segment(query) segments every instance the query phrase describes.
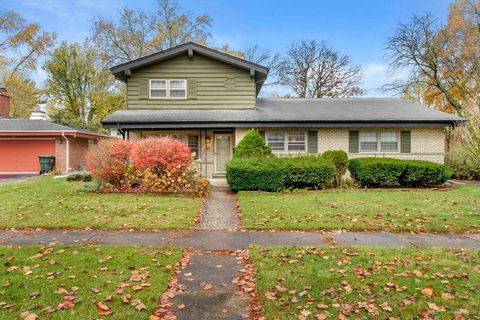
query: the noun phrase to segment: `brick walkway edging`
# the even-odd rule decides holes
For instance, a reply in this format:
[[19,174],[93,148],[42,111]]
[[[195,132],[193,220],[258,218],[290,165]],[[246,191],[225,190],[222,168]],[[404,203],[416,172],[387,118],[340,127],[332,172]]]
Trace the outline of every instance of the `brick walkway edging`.
[[475,248],[480,249],[480,234],[423,234],[372,232],[304,232],[288,231],[270,232],[248,231],[206,230],[144,232],[140,231],[41,231],[4,230],[0,232],[0,245],[24,245],[73,244],[126,245],[151,246],[169,246],[187,248],[198,250],[238,250],[246,248],[250,245],[271,246],[319,246],[336,244],[341,245],[364,246],[400,247],[433,247],[456,248]]

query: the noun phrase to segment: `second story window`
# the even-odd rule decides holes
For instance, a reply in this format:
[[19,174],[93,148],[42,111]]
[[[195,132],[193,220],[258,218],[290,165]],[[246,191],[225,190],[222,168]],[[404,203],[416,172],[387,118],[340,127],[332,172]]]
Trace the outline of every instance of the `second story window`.
[[186,80],[170,80],[156,79],[154,80],[150,80],[150,99],[186,99]]

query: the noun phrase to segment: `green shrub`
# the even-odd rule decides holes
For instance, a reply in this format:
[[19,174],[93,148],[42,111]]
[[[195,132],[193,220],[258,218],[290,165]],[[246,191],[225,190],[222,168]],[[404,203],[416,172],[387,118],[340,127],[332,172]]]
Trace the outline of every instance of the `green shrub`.
[[67,181],[78,181],[89,182],[93,180],[91,173],[87,172],[74,172],[67,175]]
[[284,185],[284,174],[280,164],[277,158],[234,158],[228,162],[226,166],[227,172],[226,177],[229,185],[233,192],[237,192],[243,190],[274,191],[280,191]]
[[368,187],[374,187],[382,185],[387,185],[398,184],[402,186],[415,187],[423,187],[437,185],[444,183],[451,177],[451,170],[444,165],[434,163],[426,161],[408,160],[403,160],[388,158],[358,158],[350,160],[349,170],[353,178],[363,186]]
[[465,146],[459,145],[453,148],[447,153],[445,162],[447,166],[453,170],[453,174],[454,178],[458,179],[471,180],[480,180],[480,158],[473,156]]
[[445,183],[452,175],[452,172],[447,166],[435,163],[424,161],[406,160],[408,161],[403,161],[405,167],[404,171],[400,177],[399,181],[400,185],[404,186],[415,187],[424,187],[438,185]]
[[265,141],[256,129],[250,129],[240,142],[238,144],[235,149],[233,157],[236,158],[255,158],[268,157],[273,155],[272,150],[266,145]]
[[341,187],[342,178],[345,174],[348,168],[349,160],[348,161],[348,156],[346,152],[342,150],[329,150],[322,154],[322,157],[330,161],[334,164],[335,168],[335,186],[339,187],[340,185]]
[[401,160],[386,158],[358,158],[356,159],[351,159],[349,165],[349,170],[353,178],[365,187],[376,187],[381,185],[396,184],[404,170],[404,166]]
[[329,185],[332,181],[335,175],[335,168],[332,163],[320,157],[301,157],[283,158],[270,157],[266,158],[235,158],[227,163],[227,173],[226,177],[231,189],[235,192],[242,190],[275,191],[279,191],[283,189],[322,189]]
[[331,162],[320,157],[307,156],[305,157],[299,157],[283,158],[279,159],[285,177],[284,188],[303,189],[322,189],[330,185],[335,176],[335,167]]

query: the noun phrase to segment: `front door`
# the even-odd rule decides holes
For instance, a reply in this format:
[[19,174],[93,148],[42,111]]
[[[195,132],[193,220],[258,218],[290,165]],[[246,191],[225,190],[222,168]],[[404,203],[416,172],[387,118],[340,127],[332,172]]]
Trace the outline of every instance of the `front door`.
[[232,158],[233,146],[233,134],[225,134],[214,134],[214,150],[215,156],[214,161],[215,169],[215,173],[226,173],[226,162]]

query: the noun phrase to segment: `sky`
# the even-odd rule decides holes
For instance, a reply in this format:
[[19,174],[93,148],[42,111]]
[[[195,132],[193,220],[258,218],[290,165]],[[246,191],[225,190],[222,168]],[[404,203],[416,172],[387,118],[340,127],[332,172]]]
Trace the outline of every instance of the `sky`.
[[[395,78],[405,78],[406,72],[393,75],[387,73],[388,62],[384,56],[385,41],[394,31],[399,22],[406,22],[412,15],[430,12],[441,20],[446,18],[451,0],[319,0],[315,1],[291,0],[197,0],[185,1],[179,0],[179,4],[188,12],[198,15],[206,13],[214,20],[210,31],[212,35],[209,45],[218,46],[228,43],[232,49],[240,50],[246,47],[257,44],[274,52],[285,52],[292,42],[303,40],[325,40],[342,53],[350,56],[352,63],[361,65],[365,76],[363,86],[367,91],[367,96],[389,96],[377,88]],[[91,19],[98,15],[115,21],[118,16],[118,10],[124,6],[152,11],[156,4],[155,0],[0,0],[0,10],[14,10],[20,13],[29,21],[38,23],[47,30],[56,33],[59,41],[82,41],[91,33]],[[40,70],[34,77],[38,82],[42,82],[43,76]]]

